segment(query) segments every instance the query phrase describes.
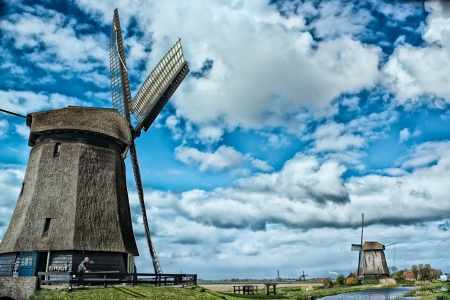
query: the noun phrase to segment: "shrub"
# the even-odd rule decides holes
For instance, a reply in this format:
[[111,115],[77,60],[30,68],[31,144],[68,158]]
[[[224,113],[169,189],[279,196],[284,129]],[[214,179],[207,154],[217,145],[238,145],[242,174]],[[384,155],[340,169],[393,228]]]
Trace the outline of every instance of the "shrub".
[[340,274],[342,275],[339,275],[336,279],[336,284],[341,285],[345,285],[345,279],[346,279],[344,275]]
[[359,280],[355,278],[347,278],[346,284],[349,286],[359,285],[357,284],[359,284]]
[[323,286],[328,287],[332,287],[333,285],[331,278],[327,277],[329,278],[325,278],[323,281]]

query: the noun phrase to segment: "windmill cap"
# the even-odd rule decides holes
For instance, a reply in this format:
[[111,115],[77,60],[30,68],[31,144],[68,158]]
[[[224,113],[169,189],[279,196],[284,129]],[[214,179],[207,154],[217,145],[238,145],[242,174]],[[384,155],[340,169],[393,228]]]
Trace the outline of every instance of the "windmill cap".
[[374,241],[367,241],[363,243],[362,249],[363,251],[372,250],[385,250],[385,246],[382,244],[378,242]]
[[28,144],[30,146],[34,146],[37,138],[48,134],[61,133],[80,133],[90,135],[100,136],[112,140],[122,147],[128,147],[131,143],[131,133],[129,124],[115,109],[80,107],[69,106],[69,107],[60,109],[37,112],[28,114],[27,119],[27,124],[30,128],[30,134]]

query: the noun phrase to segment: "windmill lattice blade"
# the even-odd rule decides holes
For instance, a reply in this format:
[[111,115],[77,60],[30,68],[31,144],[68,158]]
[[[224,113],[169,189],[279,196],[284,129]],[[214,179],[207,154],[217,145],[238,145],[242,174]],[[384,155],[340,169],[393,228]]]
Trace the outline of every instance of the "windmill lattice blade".
[[132,166],[137,188],[138,196],[142,212],[145,231],[147,241],[154,268],[156,274],[162,274],[163,272],[158,259],[152,243],[151,238],[150,231],[147,218],[145,205],[144,198],[142,182],[140,172],[137,156],[136,148],[134,143],[134,141],[130,147],[130,154]]
[[157,65],[142,85],[133,100],[132,107],[132,112],[138,123],[136,127],[136,131],[140,131],[143,126],[146,132],[151,124],[168,101],[182,81],[188,73],[189,69],[183,55],[180,39],[174,45]]
[[129,82],[124,50],[119,17],[118,10],[115,8],[110,38],[110,55],[109,59],[110,63],[110,76],[111,92],[113,107],[116,109],[129,121],[129,108],[131,104],[131,96]]

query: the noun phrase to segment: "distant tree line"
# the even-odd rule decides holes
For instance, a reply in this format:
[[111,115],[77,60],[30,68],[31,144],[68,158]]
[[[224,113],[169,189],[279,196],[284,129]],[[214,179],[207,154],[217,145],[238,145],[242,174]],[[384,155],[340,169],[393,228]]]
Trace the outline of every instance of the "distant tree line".
[[439,269],[435,269],[431,268],[430,264],[417,264],[419,265],[414,265],[409,269],[404,269],[396,271],[393,275],[397,277],[402,278],[404,277],[406,273],[412,273],[414,279],[419,280],[426,280],[437,279],[442,275],[442,271]]

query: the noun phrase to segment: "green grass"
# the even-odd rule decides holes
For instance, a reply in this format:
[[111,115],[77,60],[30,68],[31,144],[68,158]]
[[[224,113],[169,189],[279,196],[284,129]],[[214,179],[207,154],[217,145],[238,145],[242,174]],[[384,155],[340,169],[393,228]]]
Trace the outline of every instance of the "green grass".
[[147,299],[170,300],[197,300],[211,300],[228,299],[232,300],[251,299],[288,299],[281,295],[273,295],[267,296],[262,294],[256,295],[241,295],[215,292],[198,286],[190,286],[185,288],[171,287],[139,286],[132,287],[130,286],[119,286],[121,287],[98,288],[85,288],[75,289],[70,292],[66,289],[58,290],[39,290],[29,299],[34,300],[71,299],[78,300],[84,299],[105,300]]
[[[231,300],[254,299],[290,299],[301,300],[308,296],[315,296],[316,299],[327,296],[364,290],[375,288],[373,283],[355,286],[337,286],[330,288],[321,289],[317,288],[311,291],[302,291],[301,286],[283,287],[277,288],[277,295],[265,295],[265,290],[260,290],[258,295],[247,295],[219,292],[215,292],[200,286],[190,286],[183,288],[175,287],[139,286],[122,286],[105,288],[101,287],[83,288],[78,289],[74,288],[70,293],[67,288],[60,290],[45,290],[38,291],[29,299],[36,300],[65,299],[70,299],[79,300],[83,299],[114,300],[139,299],[182,300],[198,299],[200,300],[227,299]],[[426,299],[437,299],[435,298],[423,298]]]

